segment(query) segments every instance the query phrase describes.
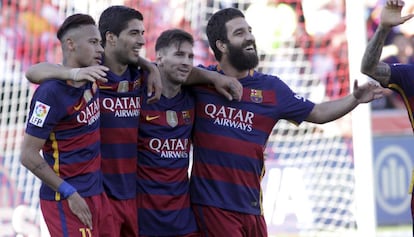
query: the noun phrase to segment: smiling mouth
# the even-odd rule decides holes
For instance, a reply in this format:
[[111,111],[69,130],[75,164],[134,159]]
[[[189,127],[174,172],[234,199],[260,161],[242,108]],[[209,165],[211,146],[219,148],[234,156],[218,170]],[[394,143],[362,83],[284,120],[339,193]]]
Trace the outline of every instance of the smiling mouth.
[[140,53],[140,49],[138,48],[134,48],[133,51],[134,53],[139,55]]

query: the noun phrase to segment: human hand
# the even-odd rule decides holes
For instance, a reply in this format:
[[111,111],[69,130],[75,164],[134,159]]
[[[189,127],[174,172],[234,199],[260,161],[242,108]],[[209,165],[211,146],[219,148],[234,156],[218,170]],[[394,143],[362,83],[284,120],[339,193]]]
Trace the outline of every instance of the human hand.
[[224,96],[229,100],[235,100],[240,101],[242,97],[243,91],[243,87],[242,85],[237,78],[232,77],[221,74],[218,74],[218,79],[214,81],[214,85],[217,91]]
[[154,65],[150,71],[149,72],[147,80],[147,88],[148,98],[147,103],[149,104],[157,102],[160,98],[162,93],[162,89],[161,76],[158,68]]
[[403,0],[387,0],[385,6],[382,10],[380,17],[380,26],[384,27],[385,28],[389,28],[402,24],[407,21],[414,17],[414,14],[410,14],[406,16],[402,17],[401,15],[401,11],[405,3]]
[[359,81],[355,80],[354,85],[353,95],[356,100],[360,103],[365,103],[370,102],[373,100],[378,99],[383,97],[386,91],[385,89],[381,87],[378,83],[371,81],[368,82],[362,85],[363,86],[358,86],[358,82]]
[[76,192],[69,196],[67,200],[68,200],[69,207],[73,214],[79,218],[82,223],[88,226],[91,230],[93,229],[92,220],[92,215],[86,202],[86,201]]
[[101,65],[95,65],[93,66],[78,68],[76,68],[70,69],[70,78],[74,81],[81,81],[85,80],[93,82],[99,81],[102,82],[107,82],[106,76],[106,72],[110,69],[106,67]]

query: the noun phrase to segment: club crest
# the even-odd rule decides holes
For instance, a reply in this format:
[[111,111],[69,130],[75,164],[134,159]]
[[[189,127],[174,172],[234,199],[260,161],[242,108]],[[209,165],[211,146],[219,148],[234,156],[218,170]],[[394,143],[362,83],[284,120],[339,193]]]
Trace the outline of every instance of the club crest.
[[262,103],[263,99],[263,95],[262,90],[251,89],[250,96],[251,101],[255,103]]
[[141,84],[141,78],[139,78],[133,82],[133,90],[136,90],[140,88]]
[[182,117],[185,124],[190,124],[191,122],[191,118],[190,111],[186,110],[187,111],[182,111]]

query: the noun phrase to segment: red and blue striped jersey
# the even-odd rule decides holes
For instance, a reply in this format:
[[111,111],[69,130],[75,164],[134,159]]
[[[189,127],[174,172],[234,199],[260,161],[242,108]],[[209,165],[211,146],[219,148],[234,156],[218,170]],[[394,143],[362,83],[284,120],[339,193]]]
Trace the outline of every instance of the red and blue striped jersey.
[[[54,80],[47,80],[39,86],[33,96],[30,107],[29,118],[26,129],[26,133],[39,138],[47,140],[42,149],[43,157],[57,175],[76,188],[78,193],[84,197],[96,195],[103,192],[102,175],[100,168],[101,164],[99,123],[100,111],[98,96],[99,95],[96,84],[88,83],[79,88],[68,85],[66,81]],[[48,200],[61,200],[60,195],[45,184],[42,184],[40,191],[40,198]]]
[[[262,215],[262,193],[260,184],[264,173],[264,153],[265,145],[274,126],[278,120],[283,119],[289,120],[294,123],[299,124],[306,119],[314,107],[313,103],[296,94],[282,81],[278,77],[264,74],[251,70],[248,76],[239,80],[243,86],[243,94],[241,102],[228,100],[217,93],[213,87],[205,86],[195,87],[196,109],[196,116],[193,130],[194,162],[192,169],[190,191],[191,201],[195,204],[207,205],[238,212],[257,215]],[[216,66],[209,66],[208,70],[219,71]]]
[[389,88],[397,92],[402,97],[407,110],[408,116],[412,127],[414,132],[414,113],[413,115],[414,107],[414,69],[414,65],[408,64],[390,64],[391,71],[391,75],[388,87]]
[[136,197],[136,173],[137,151],[137,139],[138,121],[141,104],[140,100],[141,74],[139,70],[133,66],[129,66],[123,75],[118,76],[110,71],[107,74],[108,82],[99,84],[100,93],[101,115],[101,141],[102,163],[102,171],[104,175],[104,187],[106,192],[109,197],[119,200],[131,199]]
[[[169,99],[161,95],[159,102],[152,104],[143,103],[141,108],[138,143],[138,166],[137,170],[138,210],[138,215],[140,234],[147,236],[178,236],[198,231],[190,204],[188,171],[191,142],[191,133],[194,120],[194,99],[184,88],[178,95]],[[143,100],[147,100],[146,93],[143,93]]]

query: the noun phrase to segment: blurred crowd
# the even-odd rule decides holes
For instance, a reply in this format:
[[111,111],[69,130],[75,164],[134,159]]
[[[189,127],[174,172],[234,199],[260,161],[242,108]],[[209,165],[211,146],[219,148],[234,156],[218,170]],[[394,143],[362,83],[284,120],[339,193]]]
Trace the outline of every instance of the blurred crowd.
[[[323,86],[326,96],[332,99],[346,95],[349,90],[349,75],[347,59],[348,55],[348,48],[345,33],[345,0],[276,0],[236,1],[201,0],[197,1],[175,0],[140,0],[106,1],[93,1],[96,6],[102,5],[102,9],[111,4],[124,4],[128,6],[138,8],[144,15],[147,30],[146,35],[147,39],[145,56],[151,60],[155,58],[153,49],[156,38],[163,29],[170,28],[182,28],[193,33],[196,40],[195,49],[195,63],[209,64],[214,62],[205,37],[204,28],[201,24],[206,20],[214,9],[229,7],[236,7],[244,10],[257,38],[257,45],[263,59],[274,62],[266,69],[264,64],[262,70],[269,70],[281,74],[295,71],[299,74],[310,74],[317,75]],[[18,70],[25,71],[29,65],[42,61],[61,62],[61,53],[59,43],[55,36],[56,29],[67,15],[76,11],[85,12],[87,9],[79,9],[79,6],[87,5],[87,1],[27,0],[0,0],[0,59],[0,71],[7,72]],[[390,36],[382,56],[384,61],[391,63],[411,63],[413,59],[413,40],[414,20],[396,29]],[[377,27],[379,11],[385,0],[365,0],[366,14],[367,37],[370,38]],[[385,99],[372,102],[372,109],[394,109],[403,106],[401,99],[390,90],[388,95]],[[284,48],[299,49],[286,57],[286,52],[279,57],[271,53]],[[414,1],[406,1],[405,13],[414,13]],[[294,64],[300,60],[308,62],[310,67]],[[14,79],[5,77],[1,80]]]

